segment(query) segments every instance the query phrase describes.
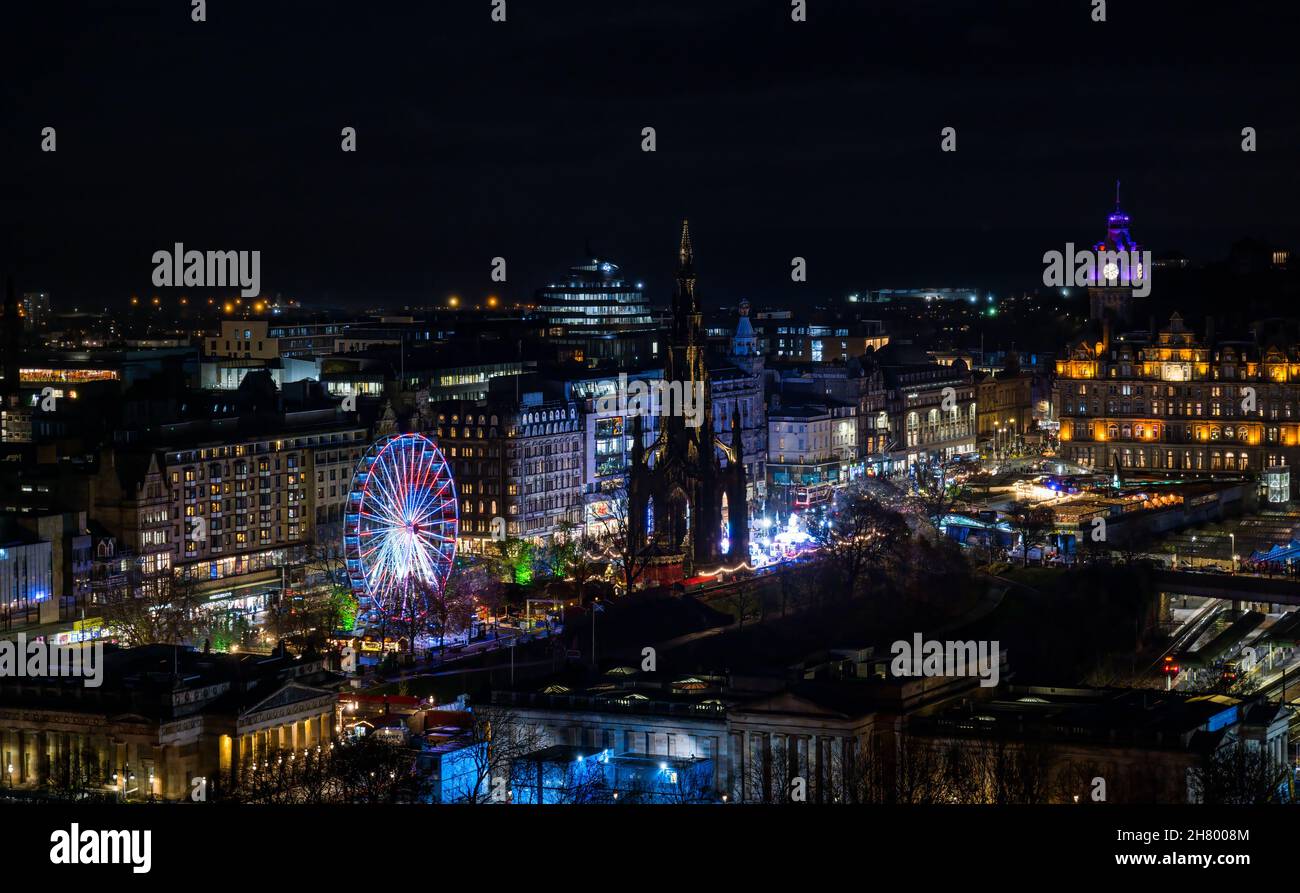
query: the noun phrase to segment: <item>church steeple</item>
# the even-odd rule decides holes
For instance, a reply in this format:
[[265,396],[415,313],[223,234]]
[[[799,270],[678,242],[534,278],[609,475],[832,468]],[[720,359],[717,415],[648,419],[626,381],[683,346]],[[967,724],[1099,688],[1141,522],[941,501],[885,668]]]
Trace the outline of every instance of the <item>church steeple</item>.
[[688,220],[683,219],[679,247],[679,262],[676,278],[676,285],[672,304],[673,316],[672,330],[675,342],[679,344],[694,344],[699,341],[700,309],[695,290],[696,277],[693,264],[694,256]]
[[682,223],[682,227],[679,251],[679,272],[685,270],[691,270],[693,263],[693,250],[689,228],[689,221],[685,218]]

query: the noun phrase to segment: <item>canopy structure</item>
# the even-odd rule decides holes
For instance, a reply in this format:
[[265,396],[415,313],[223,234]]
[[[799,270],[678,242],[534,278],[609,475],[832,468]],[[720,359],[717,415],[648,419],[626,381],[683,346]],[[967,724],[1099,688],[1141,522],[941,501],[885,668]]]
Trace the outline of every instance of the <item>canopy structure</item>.
[[1292,540],[1286,544],[1277,544],[1266,550],[1253,551],[1248,561],[1264,563],[1286,563],[1300,558],[1300,541]]

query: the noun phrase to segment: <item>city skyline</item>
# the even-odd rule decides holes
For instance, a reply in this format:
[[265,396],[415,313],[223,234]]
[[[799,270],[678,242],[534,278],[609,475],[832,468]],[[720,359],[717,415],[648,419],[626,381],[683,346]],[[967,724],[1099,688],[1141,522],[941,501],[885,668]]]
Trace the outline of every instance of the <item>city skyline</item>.
[[[7,76],[0,91],[0,677],[0,809],[23,810],[9,841],[19,870],[130,876],[361,885],[419,883],[433,859],[491,879],[520,851],[519,877],[575,870],[616,883],[639,873],[700,885],[748,885],[747,870],[842,862],[860,883],[864,866],[1009,879],[1139,865],[1288,867],[1289,810],[1300,804],[1300,189],[1294,41],[1300,7],[1255,0],[1211,7],[1161,0],[459,0],[401,6],[202,0],[52,0],[0,10]],[[563,842],[614,852],[611,873]],[[856,848],[837,845],[830,829],[861,828]]]
[[[289,53],[266,52],[280,32],[246,10],[216,9],[203,24],[138,4],[95,6],[53,24],[56,6],[10,14],[14,34],[103,32],[54,71],[40,61],[41,41],[15,39],[16,66],[44,73],[22,92],[9,87],[14,137],[4,144],[4,256],[28,284],[69,305],[118,306],[131,294],[152,296],[150,256],[180,240],[204,250],[261,250],[265,292],[348,309],[423,303],[465,291],[525,300],[585,244],[644,279],[653,304],[665,306],[671,291],[670,258],[659,234],[689,216],[712,244],[708,270],[719,302],[781,303],[811,293],[823,300],[867,288],[962,285],[1005,291],[1032,287],[1043,250],[1094,239],[1117,178],[1148,246],[1209,263],[1246,235],[1290,246],[1300,241],[1287,213],[1298,197],[1286,172],[1298,135],[1283,118],[1287,64],[1272,49],[1282,22],[1253,43],[1231,40],[1264,16],[1292,15],[1249,2],[1223,21],[1173,12],[1172,4],[1116,5],[1106,23],[1026,2],[995,11],[962,1],[926,12],[898,2],[863,10],[813,3],[806,22],[794,23],[779,3],[733,0],[704,8],[672,3],[636,11],[580,1],[550,10],[518,2],[503,24],[460,8],[415,11],[399,38],[381,16],[353,16],[350,42],[323,40],[343,11],[327,3],[284,23],[303,32]],[[142,42],[155,56],[103,55],[114,35]],[[113,98],[145,77],[155,78],[144,102],[124,105]],[[808,259],[808,282],[790,282],[792,257]],[[494,256],[510,263],[505,284],[488,278]],[[1257,130],[1258,151],[1241,152],[1242,127]],[[343,127],[356,127],[357,152],[341,152]],[[57,152],[40,151],[45,126],[56,127]],[[657,151],[640,151],[645,126],[656,127]],[[230,44],[248,55],[228,64],[216,53]],[[955,128],[956,152],[940,151],[945,127]]]

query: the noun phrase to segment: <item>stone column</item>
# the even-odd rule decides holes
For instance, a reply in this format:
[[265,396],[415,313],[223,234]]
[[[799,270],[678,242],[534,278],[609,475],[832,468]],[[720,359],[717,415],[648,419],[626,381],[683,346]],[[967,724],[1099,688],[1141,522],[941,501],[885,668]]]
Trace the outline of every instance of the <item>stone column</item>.
[[[151,766],[147,766],[142,763],[137,776],[140,781],[141,792],[147,797],[153,796],[165,799],[176,794],[171,785],[170,768],[167,758],[167,748],[162,745],[152,745],[150,754]],[[182,785],[188,793],[188,778],[183,778]],[[151,784],[149,773],[151,767],[153,771],[153,783]]]
[[231,736],[229,770],[227,781],[228,786],[232,790],[238,786],[240,778],[242,759],[243,736],[234,731]]
[[36,743],[34,771],[36,782],[42,784],[48,780],[50,767],[50,744],[48,732],[41,730],[36,733]]

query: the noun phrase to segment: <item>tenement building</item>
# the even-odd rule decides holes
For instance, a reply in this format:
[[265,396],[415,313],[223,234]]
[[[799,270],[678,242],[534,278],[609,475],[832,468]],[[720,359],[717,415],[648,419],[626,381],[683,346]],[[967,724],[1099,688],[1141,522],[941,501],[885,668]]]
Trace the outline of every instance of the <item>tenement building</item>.
[[1061,455],[1064,460],[1086,467],[1174,477],[1210,477],[1250,475],[1294,465],[1300,458],[1300,352],[1297,347],[1250,341],[1215,340],[1211,330],[1203,339],[1187,328],[1179,314],[1174,314],[1167,327],[1153,334],[1113,338],[1107,325],[1098,341],[1075,344],[1058,364],[1054,399],[1061,423]]
[[574,400],[549,399],[540,391],[528,391],[516,401],[490,398],[486,401],[444,401],[430,405],[432,431],[452,468],[460,501],[460,547],[472,552],[483,552],[494,539],[493,520],[501,517],[505,535],[544,545],[569,524],[580,525],[583,521],[583,490],[584,424]]

